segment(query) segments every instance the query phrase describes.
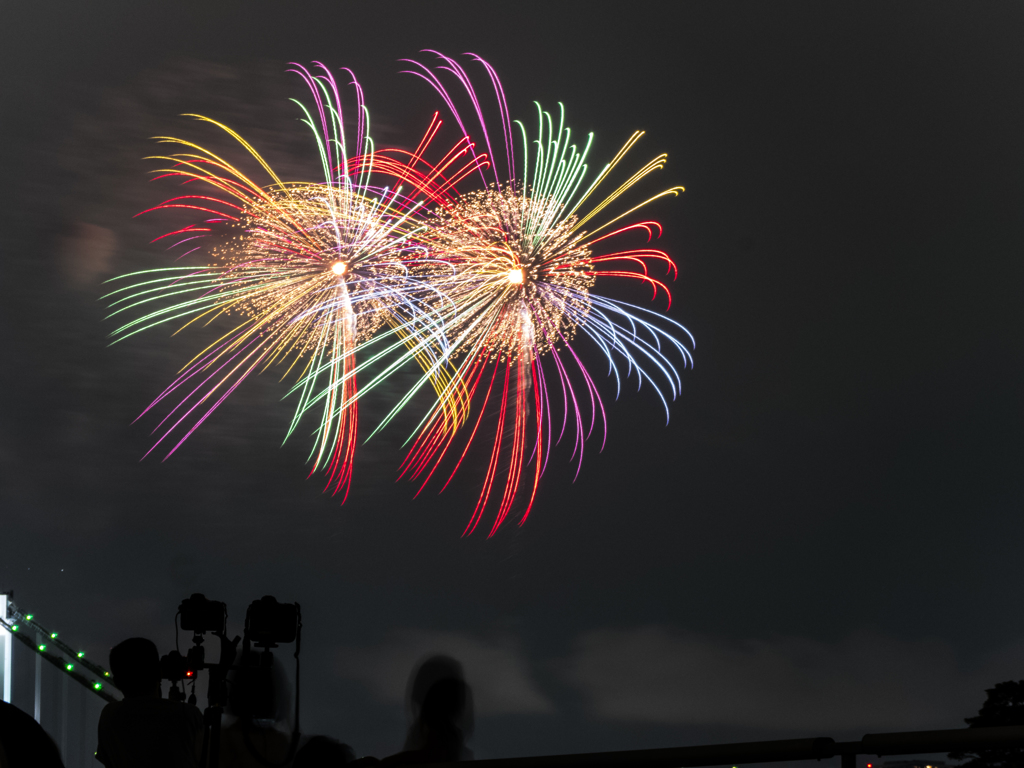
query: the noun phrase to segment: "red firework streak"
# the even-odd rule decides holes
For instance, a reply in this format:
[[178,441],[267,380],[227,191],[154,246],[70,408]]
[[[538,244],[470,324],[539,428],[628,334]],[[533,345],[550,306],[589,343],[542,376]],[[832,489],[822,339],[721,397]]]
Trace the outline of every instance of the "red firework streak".
[[[604,410],[595,384],[574,349],[573,338],[581,324],[596,310],[588,290],[597,276],[639,279],[668,294],[665,284],[647,274],[648,261],[661,261],[674,270],[673,261],[663,251],[647,248],[597,254],[594,246],[631,230],[643,231],[649,239],[661,226],[653,221],[634,222],[594,238],[573,230],[574,220],[546,225],[540,245],[527,255],[523,250],[523,222],[551,201],[541,197],[539,203],[514,190],[456,193],[455,184],[475,169],[461,166],[457,179],[444,179],[448,156],[435,166],[423,159],[423,145],[397,166],[376,161],[376,171],[394,174],[438,204],[430,236],[436,257],[451,265],[453,278],[439,286],[454,307],[446,319],[452,358],[462,358],[421,427],[400,469],[401,475],[418,481],[421,493],[452,450],[458,434],[469,431],[441,489],[448,487],[480,435],[489,431],[485,419],[489,414],[496,418],[482,489],[463,535],[475,531],[499,485],[503,487],[489,535],[493,535],[507,518],[517,498],[522,498],[521,525],[530,513],[552,444],[564,437],[571,423],[575,441],[574,455],[581,461],[584,442],[600,420],[604,425]],[[555,381],[563,400],[561,426],[556,423],[541,360],[545,356],[553,360]],[[637,269],[600,269],[609,262]],[[578,398],[573,383],[583,384],[584,396]]]

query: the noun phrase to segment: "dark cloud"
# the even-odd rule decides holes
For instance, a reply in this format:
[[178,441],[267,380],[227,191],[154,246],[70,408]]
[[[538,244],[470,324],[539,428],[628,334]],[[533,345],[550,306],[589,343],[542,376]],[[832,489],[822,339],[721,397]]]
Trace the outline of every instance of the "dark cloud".
[[859,733],[881,730],[920,730],[961,727],[965,707],[977,699],[989,681],[1015,675],[1024,646],[1006,647],[980,663],[966,669],[949,643],[936,637],[907,641],[864,630],[832,644],[800,637],[741,640],[651,626],[628,630],[597,630],[582,634],[568,666],[568,678],[583,691],[594,715],[606,719],[682,725],[725,725],[764,732],[791,731],[796,722],[809,733]]

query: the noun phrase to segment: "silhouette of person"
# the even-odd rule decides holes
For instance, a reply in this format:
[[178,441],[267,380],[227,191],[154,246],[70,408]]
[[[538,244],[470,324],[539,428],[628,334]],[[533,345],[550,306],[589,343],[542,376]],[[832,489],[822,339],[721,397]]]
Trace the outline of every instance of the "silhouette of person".
[[464,744],[473,731],[473,714],[471,690],[465,682],[461,664],[451,657],[438,655],[426,659],[413,671],[407,691],[409,708],[413,721],[408,732],[403,751],[380,761],[386,766],[466,760],[473,760],[473,753]]
[[161,678],[157,648],[152,641],[142,638],[131,638],[115,646],[110,653],[109,660],[114,682],[124,695],[124,700],[107,704],[101,714],[98,729],[99,743],[96,758],[108,768],[136,768],[143,765],[152,768],[197,768],[201,755],[203,728],[202,716],[197,707],[181,702],[161,698]]
[[339,768],[354,760],[354,754],[350,747],[334,739],[324,736],[313,736],[296,754],[292,768]]
[[253,653],[242,661],[242,665],[229,678],[228,714],[232,721],[221,730],[219,768],[267,768],[267,765],[287,765],[291,758],[291,736],[278,726],[287,726],[290,698],[287,681],[282,667],[276,661],[270,665],[261,665],[258,654]]
[[0,701],[0,768],[64,768],[58,748],[52,739],[34,719],[12,704]]

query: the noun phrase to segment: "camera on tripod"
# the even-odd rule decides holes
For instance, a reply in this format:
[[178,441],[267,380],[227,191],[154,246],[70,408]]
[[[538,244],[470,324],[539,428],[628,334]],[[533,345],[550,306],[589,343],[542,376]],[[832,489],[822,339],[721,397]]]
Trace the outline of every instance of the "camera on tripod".
[[298,604],[281,604],[273,596],[265,596],[259,600],[253,601],[247,610],[245,626],[246,637],[252,645],[269,650],[281,643],[295,642],[299,624]]
[[[197,671],[194,664],[190,664],[188,659],[179,652],[174,650],[160,658],[160,673],[162,679],[170,681],[172,685],[172,692],[177,691],[177,683],[195,678]],[[173,694],[170,698],[176,698]]]
[[190,597],[183,600],[179,606],[180,624],[182,629],[190,630],[199,635],[209,632],[215,635],[223,635],[226,631],[227,609],[226,604],[222,602],[209,600],[203,594],[195,593]]
[[[210,600],[200,593],[196,593],[181,602],[178,611],[181,628],[193,632],[193,645],[184,656],[177,650],[171,652],[160,658],[161,677],[171,682],[169,698],[177,700],[184,700],[184,692],[178,688],[178,683],[195,680],[199,671],[207,667],[205,660],[205,649],[203,645],[203,635],[209,632],[225,641],[227,610],[225,603]],[[190,699],[194,704],[194,692]]]
[[[226,633],[227,608],[225,603],[208,599],[203,594],[195,593],[180,603],[178,613],[181,629],[193,631],[193,644],[183,656],[177,649],[160,658],[161,677],[171,682],[169,698],[183,701],[186,695],[177,685],[195,680],[202,669],[210,669],[210,700],[223,705],[226,699],[226,683],[228,671],[257,667],[270,667],[274,661],[271,649],[279,645],[296,642],[300,634],[301,616],[298,604],[278,602],[273,596],[265,596],[252,602],[247,609],[243,637],[229,642]],[[219,662],[207,664],[205,656],[204,637],[208,632],[221,640],[221,658]],[[238,665],[234,667],[237,645],[240,640],[244,640],[242,653]],[[257,697],[263,701],[268,697],[265,691]],[[195,703],[194,686],[189,701]],[[261,653],[254,652],[253,648],[262,649]]]
[[[208,704],[205,714],[203,765],[208,757],[215,762],[219,743],[221,713],[230,696],[238,715],[254,721],[271,718],[276,711],[273,678],[273,655],[271,650],[280,644],[295,643],[295,713],[289,761],[297,748],[299,729],[299,653],[301,641],[301,609],[297,603],[280,603],[271,595],[251,602],[246,613],[243,636],[229,640],[226,633],[227,608],[225,603],[208,599],[197,592],[181,602],[177,611],[181,629],[193,632],[193,645],[183,656],[177,649],[160,658],[161,677],[172,682],[168,698],[182,701],[186,695],[177,685],[192,680],[192,692],[188,699],[190,704],[196,704],[195,681],[199,672],[205,668],[209,672]],[[218,662],[206,663],[204,637],[208,632],[220,640],[220,658]],[[241,655],[237,653],[239,641],[243,643]]]

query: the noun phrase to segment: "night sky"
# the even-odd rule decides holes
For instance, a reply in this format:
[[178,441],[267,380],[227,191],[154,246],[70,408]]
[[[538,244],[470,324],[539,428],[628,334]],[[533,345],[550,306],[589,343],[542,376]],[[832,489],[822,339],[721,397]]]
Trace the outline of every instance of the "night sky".
[[[957,727],[980,707],[986,686],[1024,676],[1024,614],[1019,609],[1024,489],[1024,7],[1017,3],[403,2],[386,3],[9,3],[0,26],[0,542],[0,588],[99,661],[125,636],[144,635],[171,650],[177,604],[195,590],[229,603],[229,629],[239,632],[247,603],[267,593],[303,605],[303,730],[340,737],[362,754],[388,755],[402,747],[405,677],[423,654],[441,650],[462,659],[477,702],[477,757],[640,748],[794,736],[858,737],[868,731]],[[272,374],[248,382],[173,458],[143,460],[155,422],[132,422],[206,337],[161,329],[110,347],[101,284],[114,275],[170,263],[157,237],[171,219],[132,216],[176,193],[173,184],[147,181],[154,134],[181,135],[229,153],[227,141],[179,115],[197,112],[228,123],[253,143],[285,177],[316,179],[318,157],[290,97],[307,96],[289,61],[352,67],[364,86],[378,142],[414,144],[439,100],[397,62],[426,48],[482,55],[500,72],[514,116],[531,121],[534,98],[551,109],[561,100],[575,134],[595,131],[594,163],[610,157],[635,128],[647,131],[635,162],[665,151],[670,161],[653,186],[685,185],[687,192],[652,211],[666,227],[659,244],[680,264],[670,314],[695,334],[695,362],[667,425],[651,390],[628,388],[610,408],[608,447],[592,442],[576,482],[569,448],[555,453],[527,525],[460,538],[480,485],[468,474],[440,497],[395,480],[410,422],[399,423],[358,451],[352,495],[343,507],[305,475],[306,442],[281,444],[292,404]],[[30,676],[16,680],[16,702],[31,709]],[[367,425],[389,402],[380,396],[360,406]]]

